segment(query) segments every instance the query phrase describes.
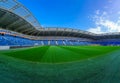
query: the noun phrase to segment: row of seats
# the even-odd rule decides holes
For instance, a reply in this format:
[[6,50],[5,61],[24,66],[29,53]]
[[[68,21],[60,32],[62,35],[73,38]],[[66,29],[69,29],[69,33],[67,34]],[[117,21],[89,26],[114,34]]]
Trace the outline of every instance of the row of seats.
[[0,35],[0,46],[9,46],[7,45],[12,46],[27,46],[42,45],[88,45],[91,43],[89,42],[83,42],[77,41],[63,40],[33,40],[29,39],[16,36],[6,35]]
[[93,42],[95,44],[97,44],[105,46],[111,45],[115,46],[119,46],[120,44],[120,39],[101,39],[101,40]]
[[84,41],[74,40],[76,41],[68,40],[33,40],[29,39],[16,36],[13,36],[5,34],[6,35],[0,35],[0,46],[28,46],[43,45],[77,45],[75,46],[80,45],[105,45],[103,46],[112,45],[120,45],[120,41],[115,40],[111,40],[97,41],[89,42],[91,41]]
[[112,45],[115,46],[119,46],[120,45],[120,41],[101,41],[97,42],[91,42],[94,44],[98,44],[104,46]]

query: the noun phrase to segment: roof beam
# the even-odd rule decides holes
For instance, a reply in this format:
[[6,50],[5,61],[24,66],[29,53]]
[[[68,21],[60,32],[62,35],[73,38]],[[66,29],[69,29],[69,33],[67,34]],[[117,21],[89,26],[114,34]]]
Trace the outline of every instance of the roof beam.
[[31,34],[29,35],[32,35],[38,32],[37,30],[35,31]]
[[77,31],[79,32],[76,32],[77,33],[72,36],[76,37],[79,36],[77,35],[81,33],[78,33],[81,31]]
[[61,33],[62,35],[61,36],[65,35],[63,34],[66,33],[66,29],[63,29],[65,30]]
[[31,23],[36,23],[38,21],[35,20],[29,23],[33,24]]
[[71,36],[69,35],[72,34],[73,30],[74,29],[72,29],[67,36]]
[[5,27],[7,28],[7,29],[11,27],[15,24],[20,22],[21,21],[23,20],[21,19],[17,19],[19,20],[15,21],[9,25]]
[[32,30],[26,33],[27,34],[29,34],[35,31],[35,29]]
[[28,31],[32,29],[33,28],[28,28],[26,29],[21,31],[21,33],[27,32]]
[[5,19],[8,14],[8,12],[7,12],[0,18],[0,22],[1,22]]
[[22,6],[20,4],[16,4],[18,5],[14,5],[10,10],[9,8],[9,11],[13,11]]
[[57,36],[58,30],[57,28],[56,31],[55,36]]
[[29,14],[23,17],[25,19],[31,16],[31,14]]
[[40,36],[38,35],[42,32],[40,31],[39,31],[36,36]]
[[14,30],[17,31],[18,31],[28,26],[30,24],[24,24],[24,25],[19,27]]

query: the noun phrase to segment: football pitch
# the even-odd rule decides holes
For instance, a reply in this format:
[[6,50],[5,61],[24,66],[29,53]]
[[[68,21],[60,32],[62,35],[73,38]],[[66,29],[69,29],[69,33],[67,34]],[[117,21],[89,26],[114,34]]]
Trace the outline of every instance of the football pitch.
[[120,73],[119,75],[120,69],[120,65],[119,67],[120,61],[120,47],[114,46],[39,46],[41,47],[36,47],[26,48],[16,49],[10,50],[0,51],[0,79],[1,83],[119,83],[120,81],[119,76],[120,78]]

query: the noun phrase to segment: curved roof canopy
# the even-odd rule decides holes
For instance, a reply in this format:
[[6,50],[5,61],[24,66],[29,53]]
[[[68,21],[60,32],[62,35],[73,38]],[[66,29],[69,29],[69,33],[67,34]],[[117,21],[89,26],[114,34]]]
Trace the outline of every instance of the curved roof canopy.
[[[18,21],[18,20],[23,19],[29,23],[31,25],[37,29],[42,28],[40,24],[37,20],[28,9],[16,0],[0,0],[0,9],[2,9],[15,14],[21,18],[17,20],[17,19],[16,17],[16,20],[13,21]],[[3,13],[5,14],[1,13],[4,14],[2,16],[3,18],[1,19],[5,20],[5,18],[9,19],[7,17],[10,15],[7,13]]]
[[46,28],[42,28],[40,24],[37,20],[28,9],[18,2],[19,1],[13,0],[0,0],[0,27],[4,29],[7,29],[21,33],[29,35],[40,36],[59,36],[76,37],[90,38],[94,39],[109,38],[120,38],[120,33],[103,34],[95,34],[90,32],[78,30],[65,28],[52,28],[48,27]]

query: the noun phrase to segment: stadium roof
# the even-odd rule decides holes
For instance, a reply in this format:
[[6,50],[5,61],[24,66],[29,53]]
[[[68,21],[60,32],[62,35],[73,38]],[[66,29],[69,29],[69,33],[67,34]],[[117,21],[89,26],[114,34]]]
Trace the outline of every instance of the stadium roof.
[[29,35],[40,36],[61,36],[80,37],[91,38],[96,39],[96,38],[113,37],[119,37],[120,33],[112,33],[108,34],[110,33],[104,34],[95,34],[90,32],[79,30],[64,28],[49,28],[51,27],[42,28],[40,24],[37,20],[28,9],[18,2],[19,1],[13,0],[0,0],[0,26],[1,28],[10,30],[18,32]]
[[[0,6],[1,12],[0,10],[1,14],[0,12],[2,19],[1,17],[2,20],[0,21],[4,21],[8,22],[6,25],[9,24],[8,26],[9,27],[13,27],[11,26],[9,26],[10,25],[18,23],[21,23],[23,20],[23,24],[24,23],[28,24],[28,22],[30,27],[30,24],[32,28],[33,27],[37,29],[42,28],[40,24],[37,20],[28,9],[18,2],[19,1],[13,0],[0,0]],[[10,20],[12,22],[9,22]],[[23,26],[22,24],[20,25]],[[7,18],[7,21],[6,20]]]

